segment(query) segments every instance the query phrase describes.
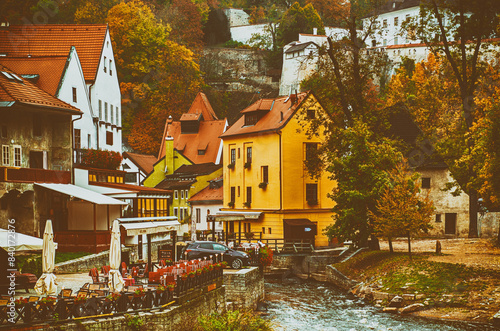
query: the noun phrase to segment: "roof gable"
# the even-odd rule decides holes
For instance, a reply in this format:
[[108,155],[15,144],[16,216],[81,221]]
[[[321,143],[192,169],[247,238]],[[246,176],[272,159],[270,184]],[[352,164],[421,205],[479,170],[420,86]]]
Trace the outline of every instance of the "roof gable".
[[128,158],[130,160],[142,171],[146,174],[148,174],[154,170],[154,165],[157,161],[156,157],[152,155],[140,154],[128,152],[124,152],[123,155],[124,158]]
[[66,64],[68,60],[68,56],[45,56],[41,57],[0,57],[0,64],[1,64],[21,75],[38,75],[32,81],[36,86],[54,96],[56,96],[64,71]]
[[108,27],[104,24],[41,24],[28,27],[24,25],[14,25],[0,29],[0,53],[12,57],[45,56],[66,56],[69,52],[72,45],[77,49],[86,81],[91,82],[95,80]]
[[81,111],[73,106],[62,101],[39,88],[27,80],[21,77],[8,68],[0,64],[0,106],[11,106],[17,104],[21,104],[31,106],[49,108],[50,110],[61,111],[70,114],[81,114]]
[[[285,96],[274,99],[269,99],[259,100],[240,112],[245,116],[241,116],[226,132],[221,135],[222,138],[226,138],[232,136],[259,133],[278,130],[285,126],[295,113],[301,106],[303,102],[310,94],[309,92],[305,92],[295,95]],[[248,121],[244,120],[246,116],[250,116],[257,111],[262,104],[271,104],[273,105],[269,111],[262,115],[254,125],[247,125]]]

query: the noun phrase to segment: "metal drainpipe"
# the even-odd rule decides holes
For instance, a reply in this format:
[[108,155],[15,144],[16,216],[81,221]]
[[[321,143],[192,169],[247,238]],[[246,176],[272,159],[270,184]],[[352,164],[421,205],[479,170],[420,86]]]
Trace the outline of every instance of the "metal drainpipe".
[[280,190],[280,211],[281,211],[283,207],[282,194],[282,153],[282,140],[281,131],[278,130],[277,132],[279,136],[279,172]]
[[[71,135],[72,139],[71,140],[72,149],[74,152],[74,122],[82,118],[83,117],[83,113],[78,116],[80,117],[71,120],[70,131],[71,129]],[[74,153],[72,153],[71,160],[71,170],[72,168],[71,175],[71,183],[74,184]]]

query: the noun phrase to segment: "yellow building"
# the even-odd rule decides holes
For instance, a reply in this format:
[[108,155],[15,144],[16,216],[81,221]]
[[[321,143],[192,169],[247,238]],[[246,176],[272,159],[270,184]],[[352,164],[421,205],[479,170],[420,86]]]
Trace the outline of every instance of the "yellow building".
[[[242,231],[256,233],[264,239],[311,240],[317,246],[328,246],[328,239],[322,232],[325,227],[333,222],[331,209],[335,203],[326,196],[331,193],[335,184],[328,178],[328,174],[324,173],[318,178],[312,178],[305,167],[304,161],[322,140],[321,135],[309,137],[307,133],[307,118],[315,116],[323,108],[312,93],[301,93],[274,99],[262,99],[240,112],[244,115],[223,134],[224,194],[224,211],[241,212],[257,212],[261,215],[256,219],[254,213],[244,221]],[[229,224],[229,232],[238,232],[234,224]]]

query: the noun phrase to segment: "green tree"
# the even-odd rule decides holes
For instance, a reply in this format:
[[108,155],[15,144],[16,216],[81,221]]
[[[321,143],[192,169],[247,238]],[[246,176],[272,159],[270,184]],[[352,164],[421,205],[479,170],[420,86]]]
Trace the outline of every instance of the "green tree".
[[430,221],[434,211],[433,203],[429,199],[428,195],[422,196],[417,182],[419,178],[419,174],[410,170],[405,162],[401,162],[389,174],[389,180],[386,185],[377,201],[375,212],[370,209],[369,214],[372,220],[373,229],[375,234],[389,239],[390,244],[392,238],[399,236],[406,236],[408,241],[408,252],[411,260],[411,238],[417,236],[421,233],[427,233],[431,227]]
[[330,145],[327,152],[323,154],[323,161],[327,163],[326,170],[331,173],[331,179],[338,182],[330,196],[336,203],[333,209],[335,222],[327,227],[324,232],[329,238],[336,238],[341,242],[349,240],[358,246],[366,246],[368,239],[373,232],[372,223],[370,219],[369,211],[374,211],[376,202],[388,181],[388,172],[395,167],[397,162],[402,156],[392,141],[384,138],[377,138],[369,129],[367,125],[357,120],[352,127],[342,128],[335,130],[336,137],[330,137],[329,141]]
[[319,15],[314,8],[312,4],[308,4],[303,7],[296,1],[283,15],[279,23],[279,26],[277,32],[277,37],[278,43],[281,47],[293,41],[297,41],[300,33],[307,33],[312,34],[313,28],[317,28],[319,34],[325,34],[325,31],[323,23]]
[[[457,135],[437,137],[437,149],[444,157],[456,182],[454,187],[458,187],[469,195],[469,237],[478,237],[477,221],[479,184],[477,171],[478,167],[472,154],[478,141],[471,134],[480,116],[477,111],[474,97],[479,79],[484,73],[484,60],[487,49],[484,40],[493,37],[498,23],[498,15],[500,11],[500,2],[493,0],[458,0],[454,1],[436,0],[426,0],[421,7],[419,19],[405,23],[403,27],[410,30],[415,31],[415,37],[425,43],[432,53],[441,55],[446,59],[450,69],[449,73],[455,82],[460,99],[459,107],[453,104],[449,106],[448,114],[455,114],[456,121],[446,122],[441,122],[439,126],[447,126],[449,132],[460,122],[463,134],[458,138]],[[436,123],[426,123],[434,127]]]
[[302,83],[302,90],[313,90],[324,106],[325,110],[324,118],[313,119],[311,125],[311,134],[326,124],[325,139],[319,150],[320,158],[306,163],[309,170],[313,173],[326,170],[337,183],[337,187],[330,196],[335,202],[335,223],[328,227],[326,234],[330,237],[336,237],[341,240],[352,240],[359,246],[365,246],[372,232],[368,212],[373,209],[380,192],[387,179],[386,172],[393,168],[401,155],[395,144],[382,135],[388,127],[385,106],[375,82],[380,82],[388,67],[388,62],[383,52],[364,52],[365,45],[364,41],[375,33],[375,18],[360,30],[360,20],[369,13],[370,6],[354,1],[349,3],[338,1],[337,11],[334,18],[343,24],[346,34],[343,38],[328,37],[328,47],[321,49],[317,71]]

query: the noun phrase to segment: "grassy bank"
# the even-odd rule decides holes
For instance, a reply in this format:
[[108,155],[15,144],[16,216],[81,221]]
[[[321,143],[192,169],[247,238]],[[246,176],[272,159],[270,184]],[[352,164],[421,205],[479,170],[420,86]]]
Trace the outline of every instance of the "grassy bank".
[[[367,285],[376,291],[400,295],[407,294],[418,295],[416,302],[424,303],[427,310],[438,309],[460,308],[473,314],[476,319],[485,320],[500,310],[500,271],[468,266],[458,263],[446,263],[429,261],[430,254],[420,254],[414,255],[412,260],[404,253],[390,253],[386,251],[368,251],[360,254],[343,263],[335,265],[338,270],[349,277]],[[462,319],[469,319],[468,315]]]

